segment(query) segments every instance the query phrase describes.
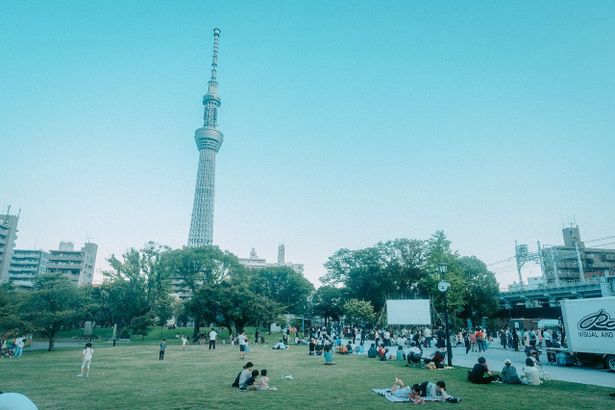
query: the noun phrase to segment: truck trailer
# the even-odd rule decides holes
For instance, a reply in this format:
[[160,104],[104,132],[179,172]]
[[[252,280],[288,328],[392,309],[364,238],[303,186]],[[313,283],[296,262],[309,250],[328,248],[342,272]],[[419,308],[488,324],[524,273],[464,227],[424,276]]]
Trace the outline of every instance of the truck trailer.
[[566,334],[568,352],[580,361],[585,362],[591,361],[592,358],[601,361],[605,367],[615,371],[615,297],[604,297],[600,298],[574,299],[561,300],[562,317]]

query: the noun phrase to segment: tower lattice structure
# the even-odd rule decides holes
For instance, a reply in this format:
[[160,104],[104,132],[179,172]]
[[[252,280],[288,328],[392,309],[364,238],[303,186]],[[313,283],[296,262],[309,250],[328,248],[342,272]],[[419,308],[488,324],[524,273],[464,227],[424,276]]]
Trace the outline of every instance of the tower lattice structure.
[[217,111],[221,104],[221,100],[218,94],[217,69],[220,29],[214,28],[213,56],[210,80],[208,82],[208,89],[203,98],[204,112],[204,121],[203,126],[195,131],[195,140],[199,153],[199,160],[191,223],[188,241],[188,246],[202,246],[212,244],[213,236],[214,203],[215,185],[215,174],[216,156],[223,142],[223,135],[217,128]]

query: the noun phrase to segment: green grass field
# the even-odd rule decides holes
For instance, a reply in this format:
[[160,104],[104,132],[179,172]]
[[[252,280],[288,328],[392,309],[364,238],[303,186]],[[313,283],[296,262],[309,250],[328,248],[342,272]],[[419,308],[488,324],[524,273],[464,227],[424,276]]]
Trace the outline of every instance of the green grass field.
[[[465,380],[466,369],[434,371],[407,368],[400,362],[382,362],[362,356],[335,356],[337,366],[323,366],[321,357],[309,357],[305,346],[293,346],[287,351],[273,351],[269,347],[253,346],[247,357],[257,369],[268,368],[272,386],[279,387],[279,391],[259,392],[240,392],[230,385],[245,362],[239,359],[238,348],[220,344],[214,352],[193,344],[184,352],[177,341],[171,339],[164,361],[158,361],[158,344],[154,341],[119,345],[113,349],[108,343],[96,345],[90,378],[78,378],[81,361],[81,346],[53,351],[25,351],[22,359],[0,359],[0,390],[22,392],[29,397],[42,409],[275,409],[302,408],[375,409],[412,406],[407,403],[391,403],[372,392],[369,388],[389,386],[397,375],[408,383],[443,379],[450,393],[464,398],[461,404],[429,403],[424,407],[471,409],[512,409],[529,408],[552,409],[600,409],[615,408],[615,399],[609,397],[610,389],[548,380],[544,386],[535,387],[494,384],[483,386],[472,385]],[[291,381],[282,377],[289,374],[294,377]]]

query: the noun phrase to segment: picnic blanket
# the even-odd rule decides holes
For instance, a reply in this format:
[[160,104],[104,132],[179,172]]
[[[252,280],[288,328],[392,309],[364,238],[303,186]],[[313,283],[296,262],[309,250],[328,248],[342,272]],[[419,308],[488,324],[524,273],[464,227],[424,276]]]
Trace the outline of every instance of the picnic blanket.
[[[371,390],[380,395],[384,397],[388,400],[392,402],[410,402],[417,403],[408,397],[404,398],[398,397],[391,393],[390,388],[372,388]],[[422,397],[423,401],[440,401],[440,398],[428,397]]]

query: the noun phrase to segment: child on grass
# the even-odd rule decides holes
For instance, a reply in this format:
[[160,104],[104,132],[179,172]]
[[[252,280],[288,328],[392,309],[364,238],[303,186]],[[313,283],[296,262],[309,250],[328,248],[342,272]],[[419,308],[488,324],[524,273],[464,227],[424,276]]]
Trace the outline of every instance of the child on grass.
[[272,390],[273,391],[277,390],[277,388],[275,387],[270,387],[269,384],[269,378],[267,374],[267,370],[266,369],[262,369],[260,373],[260,377],[257,383],[257,390],[262,391]]
[[87,371],[85,377],[89,377],[90,368],[91,362],[93,355],[92,343],[87,343],[86,342],[85,347],[83,351],[83,359],[81,369],[81,371],[78,377],[83,377],[84,375],[84,370],[87,366]]

